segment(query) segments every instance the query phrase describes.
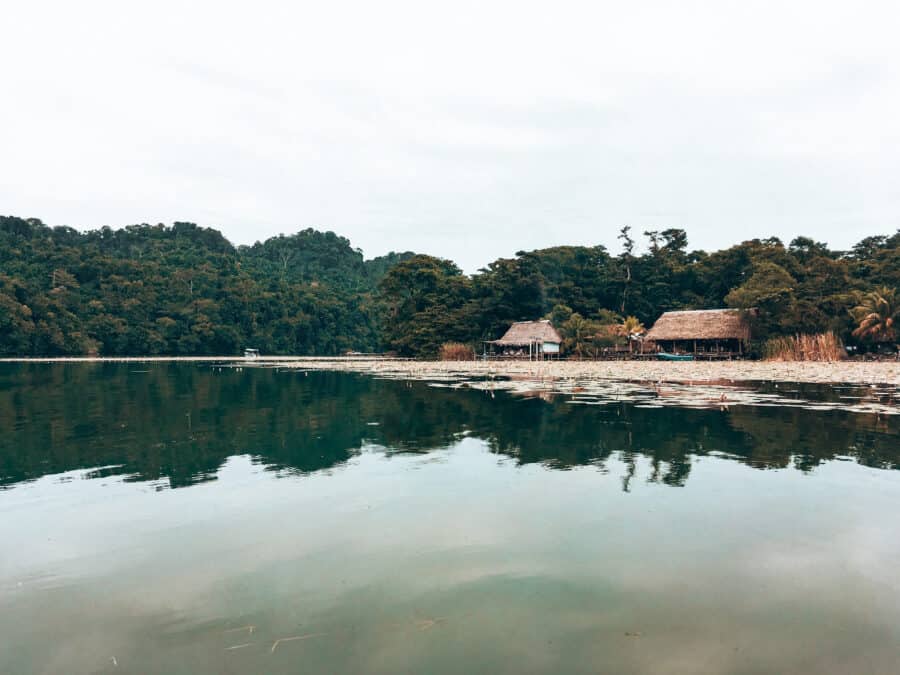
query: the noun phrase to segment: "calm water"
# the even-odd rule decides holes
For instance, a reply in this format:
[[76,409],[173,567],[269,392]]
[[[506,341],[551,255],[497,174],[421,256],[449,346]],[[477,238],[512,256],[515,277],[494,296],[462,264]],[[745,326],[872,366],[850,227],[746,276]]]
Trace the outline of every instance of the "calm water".
[[[203,365],[0,365],[0,672],[7,673],[840,673],[898,673],[900,656],[900,417],[777,405],[698,409],[614,401],[581,406],[569,396],[545,400],[340,374],[218,369]],[[833,400],[854,391],[804,387],[804,398]]]

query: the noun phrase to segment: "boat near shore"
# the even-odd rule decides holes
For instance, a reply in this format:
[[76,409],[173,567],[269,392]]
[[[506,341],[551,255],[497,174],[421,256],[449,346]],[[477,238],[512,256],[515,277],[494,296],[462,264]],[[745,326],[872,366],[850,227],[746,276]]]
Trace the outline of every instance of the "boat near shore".
[[694,356],[690,354],[674,354],[663,352],[659,352],[657,355],[657,359],[665,361],[694,361]]

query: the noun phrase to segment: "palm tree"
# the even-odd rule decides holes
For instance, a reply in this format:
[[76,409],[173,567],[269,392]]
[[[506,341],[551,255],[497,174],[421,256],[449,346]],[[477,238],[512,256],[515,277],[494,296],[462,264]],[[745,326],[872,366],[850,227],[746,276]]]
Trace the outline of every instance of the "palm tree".
[[564,338],[564,343],[567,351],[574,353],[580,358],[584,357],[586,351],[590,349],[592,341],[596,333],[597,329],[596,325],[592,322],[586,319],[577,313],[573,313],[569,318],[561,327],[561,331]]
[[628,341],[629,351],[632,351],[632,343],[631,336],[645,332],[645,328],[638,318],[634,316],[627,316],[618,327],[618,331],[619,335],[625,337]]
[[897,337],[897,323],[900,318],[900,310],[896,290],[885,286],[865,294],[861,299],[859,305],[850,311],[859,326],[852,332],[854,336],[864,339],[868,338],[876,342],[893,342]]

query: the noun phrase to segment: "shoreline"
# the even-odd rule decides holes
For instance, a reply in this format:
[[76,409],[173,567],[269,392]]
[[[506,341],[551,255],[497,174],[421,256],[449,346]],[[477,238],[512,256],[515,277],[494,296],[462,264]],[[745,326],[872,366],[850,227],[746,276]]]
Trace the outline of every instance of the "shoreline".
[[[262,357],[254,360],[241,357],[72,357],[2,360],[6,362],[51,364],[144,363],[192,363],[209,366],[212,370],[264,368],[283,373],[334,372],[353,373],[377,379],[421,383],[430,387],[477,390],[493,398],[500,391],[521,397],[551,400],[563,396],[568,404],[601,405],[629,401],[636,405],[655,407],[667,406],[726,410],[735,405],[810,407],[894,417],[900,415],[900,362],[796,362],[718,361],[669,362],[657,361],[466,361],[417,361],[362,355],[350,357]],[[798,385],[815,384],[830,387],[830,393],[800,393]]]
[[474,378],[507,378],[539,381],[549,379],[598,381],[717,382],[765,381],[834,384],[870,384],[900,386],[900,361],[886,362],[853,362],[692,361],[688,362],[639,361],[547,361],[541,362],[519,361],[419,361],[360,355],[348,357],[316,357],[276,356],[247,359],[241,356],[52,357],[0,358],[0,363],[221,363],[263,367],[270,365],[287,368],[329,371],[353,372],[377,376],[441,381]]
[[[805,407],[894,417],[900,414],[900,363],[806,362],[699,362],[625,361],[615,362],[563,361],[534,362],[520,361],[493,362],[389,361],[350,362],[321,360],[278,364],[281,370],[354,372],[379,379],[419,381],[433,387],[476,390],[492,397],[501,390],[524,398],[556,399],[562,395],[568,405],[606,405],[627,401],[643,407],[677,407],[726,410],[734,406],[768,406]],[[830,385],[833,393],[807,398],[796,389],[801,384]]]
[[385,377],[443,381],[473,378],[505,378],[534,381],[563,380],[584,382],[597,381],[691,382],[704,383],[751,382],[764,381],[833,384],[857,384],[894,386],[900,388],[900,362],[774,362],[752,361],[669,362],[657,361],[551,361],[539,362],[517,361],[476,361],[466,362],[363,360],[318,359],[311,361],[299,360],[278,364],[290,368],[355,372]]

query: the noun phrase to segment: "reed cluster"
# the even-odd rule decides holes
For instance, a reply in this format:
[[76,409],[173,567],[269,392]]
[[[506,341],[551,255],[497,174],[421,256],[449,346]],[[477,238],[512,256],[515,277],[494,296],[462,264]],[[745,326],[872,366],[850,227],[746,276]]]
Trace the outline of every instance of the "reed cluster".
[[440,349],[440,359],[443,361],[471,361],[475,360],[475,354],[472,348],[465,344],[457,342],[449,342],[443,344]]
[[830,332],[817,334],[801,334],[770,339],[764,344],[763,353],[765,360],[772,361],[814,361],[827,362],[843,360],[847,355],[842,342],[836,334]]

